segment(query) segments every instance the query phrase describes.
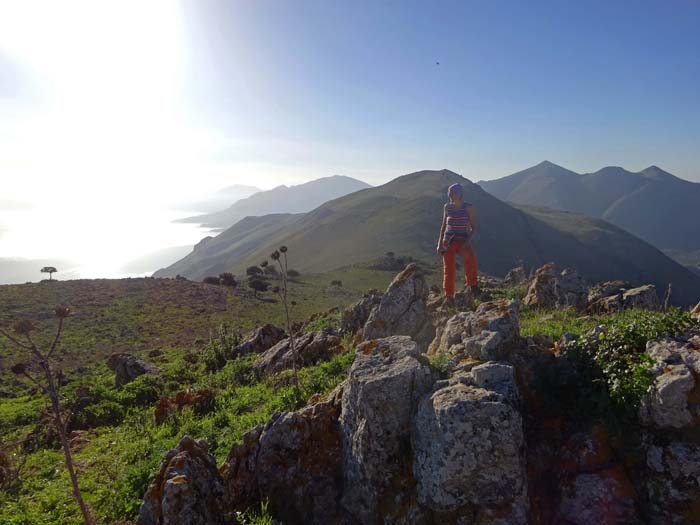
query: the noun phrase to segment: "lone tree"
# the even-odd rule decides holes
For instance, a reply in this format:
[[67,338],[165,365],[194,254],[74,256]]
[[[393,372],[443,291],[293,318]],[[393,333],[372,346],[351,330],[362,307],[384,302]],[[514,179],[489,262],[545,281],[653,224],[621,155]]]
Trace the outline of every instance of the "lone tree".
[[249,266],[246,270],[246,274],[251,277],[254,276],[263,274],[263,269],[257,266]]
[[57,328],[48,350],[39,348],[32,337],[34,325],[31,321],[27,320],[18,321],[13,327],[14,336],[0,327],[0,334],[26,353],[29,358],[28,362],[21,362],[14,365],[11,369],[14,374],[24,377],[41,390],[50,399],[54,425],[59,435],[73,490],[73,496],[80,508],[86,525],[92,525],[96,522],[91,510],[82,497],[68,439],[67,422],[62,415],[59,390],[62,374],[61,370],[55,368],[52,359],[57,348],[63,327],[64,321],[71,313],[70,308],[66,306],[60,305],[55,307],[54,312],[55,316],[58,320]]
[[256,277],[254,277],[248,280],[248,285],[254,292],[254,296],[257,297],[258,292],[264,292],[268,290],[269,284],[265,281]]
[[52,280],[52,273],[58,272],[56,271],[58,270],[54,267],[50,266],[46,266],[41,269],[41,273],[49,273],[50,277],[49,281],[50,280]]
[[238,282],[233,274],[229,272],[224,272],[219,275],[219,280],[221,285],[230,287],[235,288],[238,284]]

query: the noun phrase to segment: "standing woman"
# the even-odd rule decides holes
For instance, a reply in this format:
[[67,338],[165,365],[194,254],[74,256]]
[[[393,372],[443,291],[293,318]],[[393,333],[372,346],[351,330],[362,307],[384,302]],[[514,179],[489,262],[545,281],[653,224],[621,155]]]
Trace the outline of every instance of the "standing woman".
[[446,298],[454,298],[455,287],[456,262],[455,258],[458,252],[463,258],[466,285],[471,289],[473,295],[477,296],[479,292],[477,280],[477,260],[470,242],[476,231],[476,227],[473,204],[464,202],[463,189],[460,184],[452,184],[448,190],[449,202],[445,204],[437,251],[443,258],[443,286]]

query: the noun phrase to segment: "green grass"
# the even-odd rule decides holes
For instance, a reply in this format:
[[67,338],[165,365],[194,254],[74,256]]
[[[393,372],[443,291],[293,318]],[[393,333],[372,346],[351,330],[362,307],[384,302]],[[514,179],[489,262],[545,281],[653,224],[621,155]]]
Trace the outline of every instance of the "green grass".
[[[103,523],[132,518],[137,512],[147,485],[156,473],[163,456],[184,435],[207,440],[218,463],[222,463],[232,445],[241,439],[244,433],[256,425],[265,423],[274,412],[297,409],[313,394],[330,392],[343,379],[354,357],[354,352],[346,352],[323,364],[300,370],[302,396],[296,396],[288,373],[263,381],[255,381],[252,376],[241,372],[252,365],[252,357],[231,362],[215,374],[206,374],[200,363],[189,365],[196,371],[188,385],[193,389],[213,388],[217,391],[213,411],[200,416],[187,408],[160,425],[155,425],[152,407],[124,407],[128,413],[120,425],[95,427],[89,431],[90,444],[74,455],[81,474],[81,486],[85,496]],[[28,455],[19,490],[10,494],[0,494],[0,523],[19,524],[80,523],[79,511],[73,502],[69,490],[70,485],[60,451],[43,449]],[[23,416],[18,403],[2,403],[3,421],[16,421]],[[247,517],[247,523],[267,523],[264,509]],[[181,373],[176,359],[166,370],[166,380]],[[124,391],[111,388],[111,396],[118,400]],[[32,400],[40,405],[41,399]],[[104,389],[103,384],[94,389]]]

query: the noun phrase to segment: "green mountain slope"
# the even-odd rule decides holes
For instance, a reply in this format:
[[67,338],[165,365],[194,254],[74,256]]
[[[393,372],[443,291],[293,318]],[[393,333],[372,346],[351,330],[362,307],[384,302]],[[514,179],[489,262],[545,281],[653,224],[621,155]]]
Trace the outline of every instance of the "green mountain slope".
[[652,282],[663,290],[669,281],[674,283],[677,301],[689,304],[700,297],[700,279],[643,241],[606,222],[575,214],[527,208],[519,209],[497,199],[470,181],[448,170],[419,172],[397,178],[382,186],[363,190],[326,203],[309,213],[297,216],[248,218],[220,235],[195,248],[192,254],[170,267],[158,272],[156,276],[171,276],[177,273],[195,279],[224,270],[240,273],[250,264],[257,264],[282,243],[289,247],[293,266],[302,271],[320,272],[370,260],[388,251],[438,263],[435,248],[447,186],[457,181],[464,185],[466,198],[475,205],[479,231],[475,244],[481,269],[488,274],[503,275],[520,260],[530,269],[549,261],[576,267],[590,281],[620,278],[637,283]]
[[662,250],[672,249],[690,252],[700,249],[700,225],[689,217],[689,210],[695,210],[700,204],[700,184],[687,181],[674,176],[655,166],[650,167],[635,174],[619,167],[606,167],[596,172],[581,175],[546,161],[535,166],[500,179],[478,183],[486,190],[500,199],[515,203],[583,213],[590,216],[601,218],[621,227]]
[[282,185],[267,191],[261,191],[241,200],[234,202],[230,207],[218,212],[181,219],[176,222],[199,223],[213,229],[226,229],[247,216],[259,216],[274,213],[302,213],[307,212],[327,201],[369,187],[366,183],[350,177],[336,175],[322,178],[290,187]]

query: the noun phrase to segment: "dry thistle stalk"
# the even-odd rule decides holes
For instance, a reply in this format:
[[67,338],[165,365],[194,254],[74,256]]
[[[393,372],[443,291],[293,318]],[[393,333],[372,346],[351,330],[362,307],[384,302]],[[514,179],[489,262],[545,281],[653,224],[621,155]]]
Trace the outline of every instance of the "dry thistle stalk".
[[[52,366],[51,359],[58,346],[63,327],[64,320],[70,316],[71,311],[69,307],[64,305],[55,306],[54,313],[59,322],[51,344],[47,350],[41,350],[34,341],[31,334],[35,328],[34,324],[28,320],[22,320],[15,323],[13,327],[14,336],[0,327],[0,335],[4,336],[16,346],[28,353],[32,361],[28,363],[18,363],[12,367],[12,372],[27,379],[41,390],[49,399],[53,414],[53,421],[60,438],[66,464],[71,481],[74,499],[79,506],[86,525],[95,525],[95,519],[90,508],[83,498],[79,487],[78,478],[71,452],[67,435],[67,424],[62,415],[59,391],[62,372]],[[32,374],[32,370],[37,370],[37,375]]]

